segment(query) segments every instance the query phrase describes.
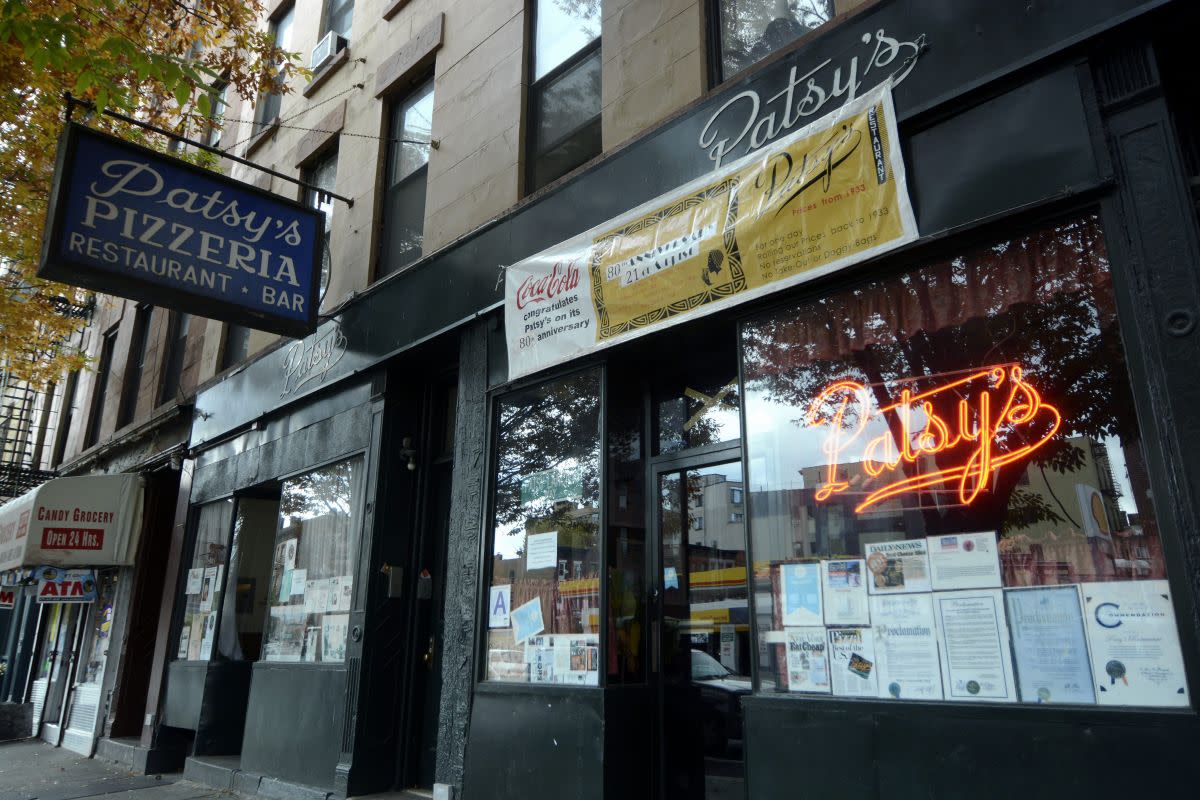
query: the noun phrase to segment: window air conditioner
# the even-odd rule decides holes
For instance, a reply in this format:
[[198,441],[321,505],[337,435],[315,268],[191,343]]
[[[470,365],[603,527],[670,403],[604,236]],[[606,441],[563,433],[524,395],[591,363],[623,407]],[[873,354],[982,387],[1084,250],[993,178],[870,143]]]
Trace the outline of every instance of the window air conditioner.
[[328,63],[339,52],[347,46],[347,40],[331,30],[321,39],[313,50],[310,65],[311,70],[318,71]]

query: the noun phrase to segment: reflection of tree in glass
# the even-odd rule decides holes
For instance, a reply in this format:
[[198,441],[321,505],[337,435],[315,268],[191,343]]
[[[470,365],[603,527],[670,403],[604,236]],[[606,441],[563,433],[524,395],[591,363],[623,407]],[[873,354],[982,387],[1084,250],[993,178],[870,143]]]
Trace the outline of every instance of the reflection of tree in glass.
[[423,232],[423,224],[419,227],[407,225],[394,221],[386,230],[386,246],[385,257],[387,261],[384,266],[390,272],[404,267],[418,259],[422,254]]
[[600,112],[600,99],[601,66],[599,58],[593,54],[544,86],[540,94],[538,134],[538,149],[543,153],[573,134],[579,126]]
[[[659,448],[660,453],[713,444],[737,438],[738,416],[740,409],[740,398],[735,377],[728,385],[722,386],[720,382],[709,380],[690,381],[686,384],[677,384],[667,393],[669,397],[657,403]],[[711,370],[711,362],[693,361],[682,369],[694,379],[698,370]]]
[[[745,328],[747,390],[796,410],[798,427],[817,393],[836,380],[851,379],[869,386],[878,407],[897,401],[902,386],[917,393],[944,384],[946,373],[998,364],[1021,364],[1030,383],[1062,414],[1063,426],[1051,442],[1032,454],[1032,464],[1066,474],[1083,466],[1084,453],[1067,439],[1081,436],[1097,441],[1111,435],[1128,444],[1138,436],[1111,295],[1106,254],[1096,218],[1091,216],[979,250],[973,254],[825,298]],[[991,518],[998,527],[1020,527],[1039,521],[1058,521],[1064,502],[1051,506],[1032,492],[1016,490],[1022,469],[1001,469],[970,508],[922,508],[931,531]],[[997,451],[1008,451],[1041,437],[1047,427],[1001,428],[995,440]],[[933,396],[933,412],[945,420],[955,420],[959,396],[948,392]],[[964,456],[955,450],[934,456],[939,470],[960,464]],[[901,435],[900,420],[894,412],[885,419],[898,446]],[[900,466],[911,476],[917,468],[903,461]]]
[[[564,529],[575,529],[585,522],[579,513],[580,509],[597,507],[599,498],[599,382],[597,372],[588,372],[551,383],[505,402],[499,414],[495,517],[498,536],[503,526],[507,535],[524,535],[531,520],[540,520],[532,526],[547,531],[561,523]],[[522,502],[521,483],[538,474],[554,470],[579,474],[579,496],[536,498],[529,502]],[[586,522],[594,533],[595,527],[587,516]]]
[[286,481],[282,490],[280,508],[281,517],[303,520],[334,514],[348,516],[351,511],[354,462],[346,461]]
[[785,46],[809,31],[823,25],[834,17],[833,0],[751,0],[739,2],[724,2],[722,6],[725,39],[723,46],[726,73],[728,77]]
[[563,15],[569,17],[578,23],[580,32],[590,41],[600,36],[601,32],[601,0],[554,0],[554,4],[558,7]]

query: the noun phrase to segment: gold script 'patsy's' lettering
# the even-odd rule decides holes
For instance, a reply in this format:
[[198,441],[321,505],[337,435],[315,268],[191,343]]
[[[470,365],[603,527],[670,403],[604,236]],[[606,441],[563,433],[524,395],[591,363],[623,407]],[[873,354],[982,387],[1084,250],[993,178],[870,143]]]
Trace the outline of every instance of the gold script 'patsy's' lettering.
[[[961,504],[970,504],[985,490],[994,471],[1025,458],[1049,442],[1063,423],[1058,409],[1043,400],[1037,389],[1025,381],[1021,367],[1016,365],[987,366],[919,393],[903,388],[899,401],[877,409],[866,386],[851,380],[833,382],[818,394],[805,417],[807,425],[826,425],[831,430],[821,446],[826,457],[825,482],[815,494],[820,502],[848,489],[850,484],[838,477],[838,466],[843,463],[851,444],[860,438],[873,419],[891,417],[898,434],[890,430],[854,448],[866,474],[873,478],[894,474],[901,465],[919,466],[930,462],[925,456],[962,453],[962,463],[893,481],[867,494],[855,509],[857,513],[896,496],[942,486],[953,487]],[[949,395],[958,397],[952,412],[944,417],[935,412],[933,403]],[[1002,446],[1005,441],[1021,441],[1020,446]]]

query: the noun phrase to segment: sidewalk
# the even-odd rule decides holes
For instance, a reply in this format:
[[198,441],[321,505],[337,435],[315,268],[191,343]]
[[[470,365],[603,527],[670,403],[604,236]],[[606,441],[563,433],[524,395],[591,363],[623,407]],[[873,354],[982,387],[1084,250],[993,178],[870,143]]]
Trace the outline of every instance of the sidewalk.
[[31,739],[0,743],[0,800],[75,800],[79,798],[95,798],[99,800],[200,800],[204,798],[229,798],[230,794],[199,784],[182,780],[178,774],[159,776],[138,776],[107,764],[83,757],[64,749],[51,747],[40,741]]

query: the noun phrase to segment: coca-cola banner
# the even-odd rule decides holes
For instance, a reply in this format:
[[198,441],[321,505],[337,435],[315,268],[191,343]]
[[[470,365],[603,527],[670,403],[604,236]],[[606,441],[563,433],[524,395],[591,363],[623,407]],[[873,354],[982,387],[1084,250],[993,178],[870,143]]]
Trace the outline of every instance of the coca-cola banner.
[[[765,148],[507,269],[505,312],[510,378],[519,377],[659,328],[731,306],[821,276],[895,248],[917,238],[895,123],[889,82]],[[783,109],[784,119],[762,116],[745,135],[765,141],[775,134],[795,109]]]

